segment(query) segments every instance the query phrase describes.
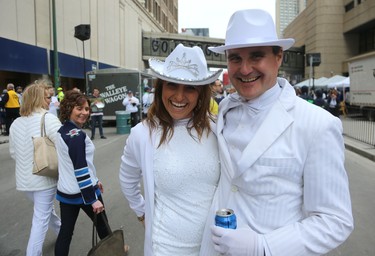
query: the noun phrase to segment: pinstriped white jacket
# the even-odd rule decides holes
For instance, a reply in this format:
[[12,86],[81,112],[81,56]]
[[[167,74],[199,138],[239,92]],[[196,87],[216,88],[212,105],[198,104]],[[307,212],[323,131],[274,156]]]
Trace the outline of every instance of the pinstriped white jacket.
[[[35,191],[49,189],[57,186],[57,180],[52,178],[35,175],[32,174],[33,164],[33,151],[34,149],[32,141],[32,137],[41,137],[40,128],[42,114],[47,111],[41,109],[38,111],[33,113],[29,116],[25,117],[23,116],[16,119],[12,124],[10,128],[9,144],[9,148],[11,156],[16,162],[16,186],[17,190],[26,191]],[[61,126],[59,119],[54,114],[46,114],[45,118],[46,134],[53,142],[55,142],[57,131]]]
[[[338,246],[347,239],[353,229],[353,221],[347,174],[344,165],[344,147],[341,121],[326,111],[296,96],[294,89],[285,79],[278,78],[278,82],[282,89],[281,94],[260,126],[256,136],[252,139],[243,152],[235,166],[231,161],[228,146],[222,134],[225,119],[225,113],[236,104],[229,97],[222,101],[218,117],[217,132],[222,170],[219,184],[206,225],[200,255],[205,256],[219,255],[214,250],[210,232],[216,210],[222,208],[232,208],[237,216],[238,227],[248,226],[258,233],[264,242],[266,255],[279,256],[303,256],[324,254]],[[229,120],[235,124],[237,120]]]

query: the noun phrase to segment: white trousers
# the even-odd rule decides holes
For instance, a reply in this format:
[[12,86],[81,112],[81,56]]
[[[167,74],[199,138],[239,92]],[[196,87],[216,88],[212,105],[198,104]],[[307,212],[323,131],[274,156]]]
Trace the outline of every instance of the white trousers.
[[43,244],[49,226],[58,236],[61,224],[61,220],[56,214],[54,207],[54,200],[56,193],[56,188],[52,188],[47,190],[35,191],[27,191],[25,192],[28,198],[34,202],[33,216],[31,230],[29,239],[27,247],[26,256],[42,256]]

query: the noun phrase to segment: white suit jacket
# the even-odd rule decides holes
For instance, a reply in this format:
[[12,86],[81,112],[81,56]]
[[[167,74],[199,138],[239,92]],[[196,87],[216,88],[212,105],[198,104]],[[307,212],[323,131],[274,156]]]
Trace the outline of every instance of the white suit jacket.
[[217,132],[222,170],[219,185],[212,206],[205,230],[200,255],[205,256],[219,255],[213,251],[210,226],[214,225],[214,217],[216,209],[225,208],[232,208],[237,216],[238,227],[248,226],[258,233],[264,241],[266,254],[274,256],[294,256],[321,255],[333,249],[346,240],[353,229],[353,221],[347,174],[344,165],[344,147],[341,121],[323,109],[312,104],[296,96],[294,89],[285,79],[278,78],[278,82],[282,89],[281,95],[275,103],[235,166],[230,157],[227,144],[222,133],[224,122],[236,120],[225,120],[225,112],[239,104],[232,97],[228,97],[220,103],[217,127]]
[[[155,151],[159,141],[156,141],[156,131],[153,131],[150,135],[150,129],[146,122],[140,122],[134,127],[133,127],[125,145],[123,154],[121,158],[121,163],[119,172],[119,176],[121,188],[124,195],[127,199],[130,207],[139,217],[145,214],[145,233],[144,256],[153,256],[152,247],[151,230],[153,221],[154,205],[154,178],[153,159]],[[141,183],[143,179],[144,197],[142,196]],[[211,122],[211,128],[215,130],[216,126]]]
[[[124,152],[121,158],[121,162],[119,175],[121,188],[123,193],[127,199],[130,207],[136,214],[139,217],[145,214],[145,232],[144,255],[151,256],[152,254],[152,250],[151,229],[153,221],[154,201],[154,186],[153,163],[153,157],[154,153],[156,136],[154,131],[150,136],[149,128],[145,122],[140,122],[134,127],[133,127],[124,147]],[[142,196],[140,183],[143,177],[144,193],[147,200],[145,201],[143,196]],[[141,224],[139,228],[143,228]]]
[[[40,128],[42,115],[47,111],[43,109],[35,110],[31,115],[17,118],[12,124],[10,128],[9,145],[10,156],[16,161],[16,169],[15,173],[17,190],[24,191],[38,191],[53,188],[57,186],[57,179],[46,177],[32,174],[33,164],[33,156],[34,148],[32,140],[32,137],[41,137],[41,130]],[[46,114],[45,119],[46,136],[47,136],[55,143],[56,142],[57,130],[61,127],[61,123],[55,115],[51,114]]]

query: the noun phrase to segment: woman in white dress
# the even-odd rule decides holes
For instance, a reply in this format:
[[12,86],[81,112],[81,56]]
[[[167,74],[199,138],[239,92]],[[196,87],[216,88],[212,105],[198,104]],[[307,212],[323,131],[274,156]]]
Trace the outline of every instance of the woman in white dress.
[[[213,124],[209,107],[211,95],[209,84],[217,79],[222,70],[209,73],[203,51],[198,47],[185,47],[180,43],[164,62],[154,59],[149,60],[150,68],[154,76],[158,78],[155,85],[155,96],[154,101],[149,110],[147,118],[132,129],[125,146],[120,168],[120,181],[122,190],[131,207],[145,227],[144,255],[164,256],[173,255],[199,255],[203,231],[207,216],[220,175],[220,167],[216,135],[212,132]],[[143,177],[144,197],[141,192],[141,183]]]

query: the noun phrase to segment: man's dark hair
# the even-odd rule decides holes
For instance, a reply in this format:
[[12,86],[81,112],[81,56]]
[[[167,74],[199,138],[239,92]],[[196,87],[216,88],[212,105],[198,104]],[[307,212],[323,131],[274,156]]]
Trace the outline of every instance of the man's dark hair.
[[281,48],[280,46],[272,46],[272,51],[274,55],[278,54],[280,52]]

